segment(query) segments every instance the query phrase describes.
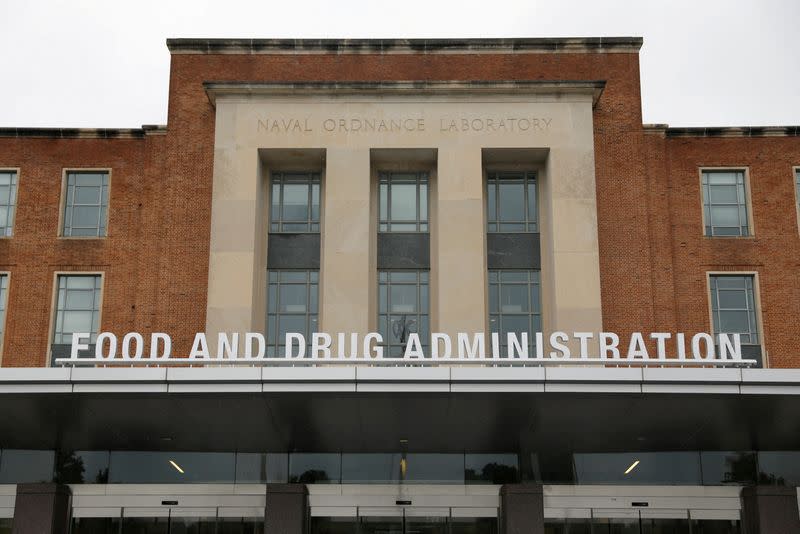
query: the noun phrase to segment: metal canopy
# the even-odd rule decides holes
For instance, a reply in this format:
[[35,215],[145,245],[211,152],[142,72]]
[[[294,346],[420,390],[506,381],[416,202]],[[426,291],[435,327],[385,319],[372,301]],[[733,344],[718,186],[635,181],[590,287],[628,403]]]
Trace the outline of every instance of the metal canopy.
[[207,367],[174,369],[0,369],[0,448],[58,448],[68,450],[127,450],[391,452],[399,449],[400,439],[408,440],[408,450],[418,452],[565,452],[716,450],[800,450],[800,371],[726,369],[540,368],[334,368],[232,369]]

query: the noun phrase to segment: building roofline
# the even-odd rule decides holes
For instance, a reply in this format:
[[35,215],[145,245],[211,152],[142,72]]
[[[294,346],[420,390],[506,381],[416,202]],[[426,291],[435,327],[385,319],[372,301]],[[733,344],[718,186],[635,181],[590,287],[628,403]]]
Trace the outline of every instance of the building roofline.
[[719,127],[670,127],[666,124],[644,124],[643,126],[646,133],[660,134],[670,138],[725,137],[793,137],[800,136],[800,126],[741,126]]
[[53,138],[76,139],[130,139],[143,138],[147,136],[165,134],[167,130],[166,125],[142,125],[142,128],[48,128],[26,127],[0,127],[0,138]]
[[642,37],[570,37],[566,38],[472,38],[450,39],[253,39],[231,38],[170,38],[165,42],[171,54],[432,54],[447,54],[526,53],[564,53],[617,52],[638,53],[643,43]]
[[210,101],[215,106],[218,96],[316,96],[325,95],[332,96],[355,95],[363,96],[392,95],[408,96],[421,95],[451,95],[510,94],[531,94],[584,95],[591,96],[593,105],[597,103],[606,85],[606,81],[548,81],[530,80],[458,81],[388,81],[372,82],[352,81],[330,82],[325,81],[305,82],[224,82],[208,81],[203,84]]

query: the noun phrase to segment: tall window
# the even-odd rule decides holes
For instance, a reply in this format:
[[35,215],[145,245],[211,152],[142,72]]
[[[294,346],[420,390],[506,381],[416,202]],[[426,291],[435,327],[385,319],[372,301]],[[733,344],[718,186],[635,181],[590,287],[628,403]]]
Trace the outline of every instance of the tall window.
[[320,232],[320,174],[311,172],[276,172],[271,175],[272,188],[271,193],[271,213],[270,232]]
[[702,171],[702,177],[705,229],[705,236],[746,236],[750,235],[747,210],[746,184],[744,171]]
[[81,171],[71,171],[67,173],[65,211],[63,221],[62,235],[69,237],[103,237],[107,235],[107,219],[109,188],[109,176],[107,172]]
[[16,202],[17,179],[17,175],[16,171],[8,171],[0,170],[0,236],[11,236],[13,233],[13,226]]
[[53,343],[57,345],[61,344],[68,345],[72,344],[72,333],[90,333],[90,343],[94,343],[98,334],[101,303],[101,275],[59,275],[57,279],[57,302],[55,316]]
[[711,299],[714,333],[741,334],[741,341],[743,345],[760,345],[757,318],[757,312],[754,294],[754,275],[711,275],[710,279]]
[[487,232],[538,232],[537,187],[536,175],[532,172],[490,172],[487,177]]
[[268,278],[267,357],[282,357],[285,353],[285,333],[301,333],[310,343],[310,333],[317,332],[318,312],[318,294],[319,272],[315,270],[269,270]]
[[507,352],[507,333],[515,333],[520,341],[522,332],[528,332],[528,338],[530,355],[534,355],[535,333],[541,330],[540,270],[489,270],[489,293],[490,331],[500,333],[499,339],[501,348],[501,355],[505,356]]
[[422,348],[427,355],[430,335],[429,318],[429,272],[425,270],[383,270],[378,273],[379,280],[378,327],[387,348],[387,357],[403,357],[410,333],[419,333]]
[[4,336],[5,320],[7,304],[8,284],[8,274],[0,274],[0,352],[2,349]]
[[428,232],[429,211],[428,200],[429,177],[427,172],[380,172],[379,177],[379,232]]

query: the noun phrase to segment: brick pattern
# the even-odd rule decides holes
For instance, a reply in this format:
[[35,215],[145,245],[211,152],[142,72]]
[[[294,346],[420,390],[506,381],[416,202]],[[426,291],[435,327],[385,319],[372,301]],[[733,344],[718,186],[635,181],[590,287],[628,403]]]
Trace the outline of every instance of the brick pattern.
[[[174,355],[188,354],[193,334],[205,328],[214,132],[214,112],[201,85],[203,81],[252,81],[529,80],[604,80],[608,83],[594,113],[595,154],[604,328],[625,336],[634,331],[705,331],[710,330],[705,272],[709,270],[753,270],[759,272],[765,344],[772,367],[800,367],[800,356],[792,351],[794,340],[788,319],[800,315],[800,277],[796,268],[800,255],[800,239],[795,212],[792,165],[800,165],[800,137],[748,138],[666,138],[663,133],[646,133],[642,125],[638,53],[433,54],[177,55],[172,56],[167,134],[130,139],[68,139],[0,138],[0,167],[20,167],[18,208],[13,239],[0,240],[0,269],[12,272],[2,366],[45,366],[54,271],[93,270],[106,272],[101,330],[119,333],[162,331],[172,334]],[[698,165],[749,166],[756,237],[744,240],[702,238]],[[68,240],[56,238],[62,167],[113,167],[108,238],[100,240]]]

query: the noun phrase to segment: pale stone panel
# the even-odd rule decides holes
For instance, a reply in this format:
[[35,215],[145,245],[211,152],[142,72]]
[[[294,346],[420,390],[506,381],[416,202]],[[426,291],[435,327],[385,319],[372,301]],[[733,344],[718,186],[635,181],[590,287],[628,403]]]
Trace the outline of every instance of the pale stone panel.
[[433,323],[439,331],[450,334],[454,340],[459,332],[481,332],[485,330],[487,320],[485,251],[485,232],[483,214],[483,177],[481,152],[479,147],[459,148],[448,148],[438,150],[436,240],[437,248],[431,251],[436,260],[436,279],[432,281],[432,291],[436,293],[438,320]]
[[321,277],[320,286],[320,330],[334,334],[338,332],[356,332],[364,334],[370,331],[375,307],[371,300],[373,278],[371,242],[370,179],[370,156],[368,147],[347,149],[338,148],[327,150],[324,195],[325,210],[322,225]]
[[[320,327],[324,332],[367,332],[375,328],[375,243],[374,206],[370,205],[370,148],[432,148],[438,150],[438,172],[435,181],[436,198],[431,198],[432,327],[448,333],[486,331],[486,274],[482,148],[539,148],[550,150],[540,178],[543,301],[545,330],[596,331],[602,329],[591,98],[587,95],[500,94],[450,97],[361,95],[292,97],[246,96],[218,98],[212,208],[207,332],[264,330],[266,218],[268,197],[257,154],[259,148],[325,149],[327,158],[323,189],[322,250],[320,297]],[[395,131],[353,132],[353,119],[380,121],[401,121],[404,127]]]

